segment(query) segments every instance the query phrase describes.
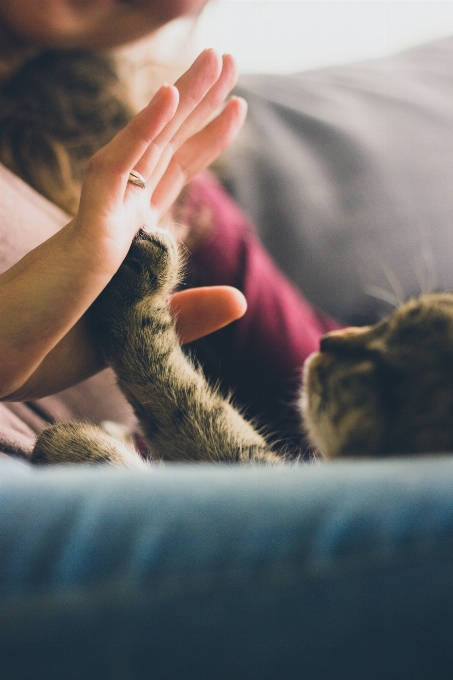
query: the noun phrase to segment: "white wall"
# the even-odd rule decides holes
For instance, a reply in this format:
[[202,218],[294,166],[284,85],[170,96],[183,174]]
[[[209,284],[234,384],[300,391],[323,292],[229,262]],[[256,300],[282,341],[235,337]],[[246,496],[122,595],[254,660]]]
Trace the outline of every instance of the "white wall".
[[453,34],[453,2],[432,0],[422,1],[332,0],[210,0],[196,24],[194,40],[196,53],[206,46],[216,47],[222,52],[232,52],[236,58],[241,72],[288,72],[308,69],[383,55],[435,38]]

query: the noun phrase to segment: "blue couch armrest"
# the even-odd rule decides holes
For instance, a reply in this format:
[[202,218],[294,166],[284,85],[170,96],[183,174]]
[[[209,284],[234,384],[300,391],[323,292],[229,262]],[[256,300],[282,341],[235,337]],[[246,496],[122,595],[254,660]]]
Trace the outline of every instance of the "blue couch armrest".
[[283,678],[369,680],[451,678],[453,609],[453,457],[293,466],[285,469],[168,466],[147,475],[104,469],[61,469],[35,470],[6,460],[0,464],[0,673],[2,679],[138,678],[215,680]]

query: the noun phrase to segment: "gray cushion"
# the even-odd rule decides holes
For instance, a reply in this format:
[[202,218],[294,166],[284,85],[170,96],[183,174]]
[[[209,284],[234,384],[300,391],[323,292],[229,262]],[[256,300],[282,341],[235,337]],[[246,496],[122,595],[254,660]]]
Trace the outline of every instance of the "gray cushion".
[[243,77],[237,90],[249,103],[249,118],[243,135],[223,160],[224,183],[252,217],[264,242],[282,268],[314,304],[349,324],[374,321],[388,312],[394,303],[425,290],[453,289],[453,37],[424,45],[392,57],[293,75],[255,75]]

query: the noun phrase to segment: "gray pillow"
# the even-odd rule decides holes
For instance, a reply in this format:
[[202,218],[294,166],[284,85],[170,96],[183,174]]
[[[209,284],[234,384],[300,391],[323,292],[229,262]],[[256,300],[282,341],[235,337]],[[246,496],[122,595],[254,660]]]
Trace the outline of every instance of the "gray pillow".
[[254,220],[263,241],[281,267],[311,301],[325,311],[348,323],[368,323],[380,318],[401,300],[425,290],[453,289],[453,36],[386,58],[289,76],[273,75],[242,76],[237,92],[249,102],[249,116],[243,135],[223,159],[221,169],[226,186]]

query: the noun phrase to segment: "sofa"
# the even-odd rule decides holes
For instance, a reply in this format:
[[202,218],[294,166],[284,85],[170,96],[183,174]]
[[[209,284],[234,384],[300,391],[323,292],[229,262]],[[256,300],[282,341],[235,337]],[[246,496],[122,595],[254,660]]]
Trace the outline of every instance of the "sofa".
[[[149,475],[105,468],[32,468],[25,459],[37,434],[47,421],[85,417],[100,423],[109,419],[133,429],[135,417],[115,386],[113,374],[107,370],[77,387],[32,403],[0,403],[0,679],[5,680],[91,680],[139,678],[203,680],[339,679],[350,680],[451,679],[453,664],[453,587],[453,458],[445,451],[437,455],[376,460],[299,463],[281,469],[186,465],[157,466]],[[453,288],[451,260],[453,201],[453,39],[447,39],[386,59],[292,76],[250,76],[242,79],[238,90],[249,100],[250,116],[244,135],[217,169],[225,184],[254,218],[259,232],[277,261],[313,303],[345,322],[370,322],[387,312],[394,300],[427,289]],[[0,167],[0,272],[63,225],[67,217],[5,169]]]

